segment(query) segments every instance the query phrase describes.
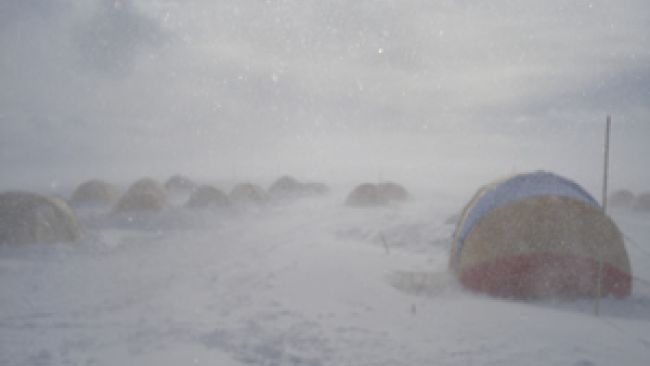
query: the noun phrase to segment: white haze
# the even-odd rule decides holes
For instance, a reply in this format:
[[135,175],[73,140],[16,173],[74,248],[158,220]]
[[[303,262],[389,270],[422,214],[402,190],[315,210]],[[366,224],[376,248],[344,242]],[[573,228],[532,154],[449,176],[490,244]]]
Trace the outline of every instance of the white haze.
[[[173,194],[168,209],[152,215],[116,214],[111,207],[74,209],[84,232],[78,242],[0,246],[0,365],[292,365],[296,366],[459,365],[647,365],[650,345],[650,226],[646,212],[611,209],[610,213],[624,235],[633,275],[633,293],[626,299],[603,298],[596,318],[592,300],[507,301],[464,290],[447,272],[455,215],[480,185],[515,172],[546,169],[574,179],[598,197],[602,172],[603,131],[606,114],[613,115],[611,187],[650,191],[646,158],[650,153],[650,11],[649,1],[307,0],[0,0],[0,190],[25,189],[64,195],[85,179],[98,178],[125,185],[145,175],[164,180],[177,172],[225,190],[236,181],[250,180],[264,186],[285,173],[304,181],[324,181],[332,188],[329,195],[203,212],[180,207],[187,197]],[[363,210],[342,205],[353,184],[387,178],[403,184],[414,198],[402,204]]]
[[612,186],[647,190],[649,174],[644,159],[650,152],[650,7],[646,1],[319,1],[198,1],[149,0],[131,1],[3,0],[0,4],[0,177],[0,188],[76,185],[80,180],[96,177],[127,182],[146,174],[162,178],[178,172],[204,179],[239,179],[268,180],[287,173],[304,178],[352,182],[385,178],[423,187],[457,187],[471,191],[487,181],[514,172],[547,168],[577,180],[593,192],[600,188],[603,123],[607,114],[613,114]]

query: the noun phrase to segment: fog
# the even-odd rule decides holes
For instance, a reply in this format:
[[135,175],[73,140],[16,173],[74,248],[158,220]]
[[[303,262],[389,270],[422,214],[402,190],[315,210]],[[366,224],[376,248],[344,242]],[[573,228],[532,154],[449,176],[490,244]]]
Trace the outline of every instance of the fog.
[[644,158],[650,154],[650,5],[645,1],[415,1],[205,1],[145,0],[133,1],[1,0],[0,9],[0,188],[74,185],[83,179],[95,177],[125,182],[147,175],[165,177],[178,172],[203,179],[246,179],[267,181],[287,173],[308,179],[343,181],[391,179],[415,186],[436,188],[449,187],[471,190],[495,178],[515,172],[545,169],[566,175],[596,193],[600,186],[604,121],[607,114],[613,115],[612,156],[612,188],[648,189],[650,176]]
[[[643,0],[602,1],[352,0],[0,0],[0,190],[27,190],[45,194],[3,193],[0,222],[0,365],[338,365],[510,364],[647,365],[650,316],[650,257],[647,195],[617,206],[612,199],[606,220],[579,188],[550,177],[548,190],[568,199],[522,200],[537,188],[508,186],[502,201],[485,194],[503,209],[496,217],[485,213],[494,206],[474,204],[467,216],[457,214],[481,185],[511,174],[542,169],[570,178],[600,199],[605,119],[613,116],[610,190],[649,191],[650,121],[650,2]],[[455,265],[462,245],[452,237],[468,228],[478,240],[500,242],[493,251],[477,248],[465,271],[500,279],[513,268],[510,287],[567,291],[586,298],[514,300],[473,292]],[[475,219],[491,218],[482,231],[464,226],[470,214]],[[82,182],[96,178],[95,189],[74,190]],[[376,187],[358,184],[386,180],[401,184]],[[69,199],[69,206],[51,196]]]

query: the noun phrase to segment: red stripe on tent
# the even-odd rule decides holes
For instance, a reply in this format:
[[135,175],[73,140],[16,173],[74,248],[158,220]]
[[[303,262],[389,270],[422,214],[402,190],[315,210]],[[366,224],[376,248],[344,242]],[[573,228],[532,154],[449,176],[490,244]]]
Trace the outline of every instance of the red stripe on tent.
[[[461,270],[460,281],[467,288],[501,297],[516,298],[546,298],[550,297],[573,298],[597,295],[599,264],[593,260],[576,256],[545,253],[541,254],[507,257],[480,264]],[[630,296],[632,285],[631,275],[620,270],[605,262],[602,267],[601,292],[602,296],[612,295],[619,298]]]

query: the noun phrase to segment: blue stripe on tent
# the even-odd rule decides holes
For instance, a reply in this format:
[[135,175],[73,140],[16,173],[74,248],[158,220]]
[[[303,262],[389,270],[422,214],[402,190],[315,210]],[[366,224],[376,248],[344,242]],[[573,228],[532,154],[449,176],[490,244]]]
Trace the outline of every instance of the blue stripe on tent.
[[470,232],[475,224],[486,214],[495,209],[526,198],[542,196],[559,196],[577,199],[593,206],[600,207],[598,203],[592,196],[576,183],[564,178],[548,172],[540,171],[539,172],[529,173],[518,175],[504,181],[485,192],[469,210],[461,228],[458,241],[456,255],[459,257],[466,237]]

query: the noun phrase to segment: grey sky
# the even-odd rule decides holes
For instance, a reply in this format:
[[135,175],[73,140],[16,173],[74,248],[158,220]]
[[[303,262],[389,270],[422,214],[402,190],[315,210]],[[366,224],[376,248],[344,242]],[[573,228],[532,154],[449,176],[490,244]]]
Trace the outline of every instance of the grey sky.
[[615,115],[614,182],[647,190],[649,175],[643,171],[650,133],[650,5],[645,1],[316,1],[206,1],[142,0],[138,1],[6,0],[0,2],[0,141],[0,163],[9,174],[3,174],[0,187],[12,186],[29,179],[70,181],[97,176],[130,180],[142,175],[167,175],[179,171],[197,176],[221,178],[225,176],[274,177],[286,173],[317,177],[375,178],[379,175],[425,183],[434,179],[473,185],[513,171],[546,168],[571,176],[591,188],[597,186],[602,123],[607,112]]

